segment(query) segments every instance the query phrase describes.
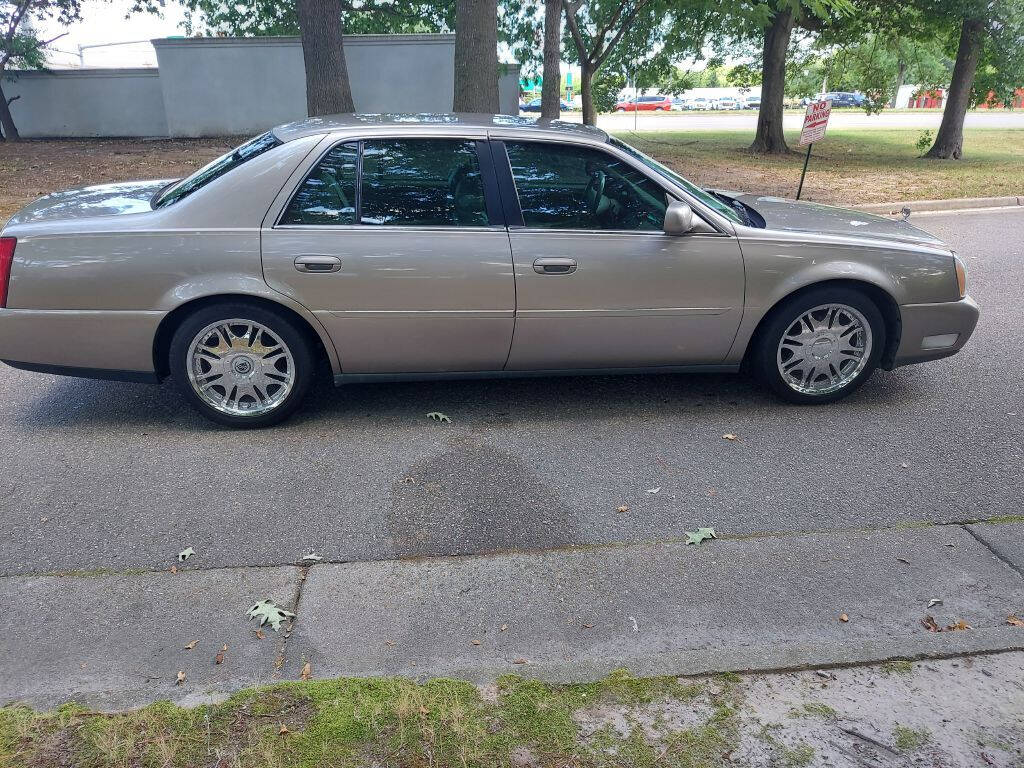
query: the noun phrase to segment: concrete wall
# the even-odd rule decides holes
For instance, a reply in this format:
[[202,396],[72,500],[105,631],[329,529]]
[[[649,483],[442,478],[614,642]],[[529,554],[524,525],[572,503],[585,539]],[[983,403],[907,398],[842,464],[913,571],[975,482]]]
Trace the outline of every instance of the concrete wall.
[[14,82],[5,81],[4,90],[8,97],[20,97],[11,104],[11,113],[23,137],[167,136],[168,131],[160,78],[156,69],[113,69],[91,70],[67,70],[14,72]]
[[[279,124],[306,117],[305,76],[301,45],[297,37],[170,39],[153,40],[159,69],[93,69],[14,72],[15,81],[3,83],[8,96],[21,96],[10,105],[17,126],[24,137],[140,136],[198,137],[202,136],[253,135]],[[454,81],[454,35],[395,35],[391,36],[346,36],[344,43],[356,112],[451,112]],[[503,64],[499,84],[501,112],[517,115],[519,66]]]
[[[170,136],[252,135],[281,123],[306,117],[305,74],[300,40],[295,37],[265,37],[261,38],[199,38],[154,40],[163,86],[164,103]],[[454,35],[448,35],[346,36],[344,45],[356,112],[451,112],[454,80]],[[518,66],[505,65],[499,87],[502,112],[518,113]]]

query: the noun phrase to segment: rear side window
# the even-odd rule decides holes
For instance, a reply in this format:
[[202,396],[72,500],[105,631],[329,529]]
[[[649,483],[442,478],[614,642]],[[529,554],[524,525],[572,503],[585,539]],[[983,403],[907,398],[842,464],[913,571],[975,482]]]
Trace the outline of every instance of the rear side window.
[[483,184],[474,141],[443,139],[394,139],[363,142],[360,223],[372,225],[440,226],[486,226],[488,222],[485,206]]
[[350,225],[356,223],[356,216],[358,143],[354,142],[334,147],[320,162],[299,189],[289,204],[282,219],[282,223],[289,224]]
[[332,149],[317,165],[290,201],[281,220],[281,224],[401,226],[488,226],[482,176],[474,141],[453,139],[382,139],[342,144]]
[[170,186],[158,194],[152,202],[152,208],[160,208],[174,203],[199,189],[245,162],[258,156],[282,143],[271,131],[251,140],[213,161],[192,175]]

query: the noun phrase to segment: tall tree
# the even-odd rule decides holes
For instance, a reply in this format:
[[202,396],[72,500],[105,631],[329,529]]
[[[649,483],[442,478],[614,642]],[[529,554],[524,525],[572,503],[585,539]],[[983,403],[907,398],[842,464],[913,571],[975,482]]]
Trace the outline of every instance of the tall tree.
[[0,140],[18,140],[20,136],[9,106],[20,97],[7,97],[3,88],[4,80],[9,78],[10,69],[42,69],[45,65],[45,53],[48,46],[64,35],[60,34],[50,39],[40,39],[33,30],[33,23],[46,19],[56,19],[63,27],[80,18],[81,0],[0,0],[0,82]]
[[545,7],[543,57],[543,78],[541,112],[541,118],[554,119],[560,117],[561,63],[562,19],[562,0],[545,0]]
[[709,10],[715,6],[714,0],[563,0],[566,26],[576,60],[581,68],[580,93],[583,104],[583,122],[592,126],[596,121],[593,87],[595,75],[604,68],[617,74],[627,74],[644,88],[653,85],[662,78],[674,59],[699,54],[708,28]]
[[498,32],[497,0],[456,0],[455,38],[455,69],[453,111],[493,114],[499,112],[497,36]]
[[300,28],[306,79],[307,113],[310,117],[338,113],[355,112],[342,39],[342,4],[340,0],[297,0],[297,17]]
[[956,57],[942,118],[934,143],[925,156],[936,159],[960,159],[963,154],[963,125],[968,108],[989,98],[1006,103],[1012,100],[1014,91],[1024,80],[1024,0],[919,0],[923,11],[934,19],[946,21],[959,34],[952,37],[956,42]]

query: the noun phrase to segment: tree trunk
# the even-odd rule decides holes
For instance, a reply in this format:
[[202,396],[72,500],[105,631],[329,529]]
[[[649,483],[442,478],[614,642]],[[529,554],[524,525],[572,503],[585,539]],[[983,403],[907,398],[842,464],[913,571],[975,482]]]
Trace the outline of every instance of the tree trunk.
[[766,30],[763,52],[761,101],[755,138],[750,148],[753,152],[770,154],[790,152],[783,133],[783,107],[785,88],[785,77],[786,57],[794,22],[792,9],[776,12],[770,27]]
[[983,44],[984,23],[980,20],[964,18],[960,40],[949,91],[945,102],[942,120],[934,144],[924,157],[939,159],[958,159],[962,158],[963,128],[966,112],[970,103],[974,79]]
[[562,5],[561,0],[546,0],[545,7],[543,82],[541,112],[541,118],[555,119],[560,116],[560,101],[561,79],[560,69],[561,55],[561,33]]
[[905,82],[906,74],[908,66],[906,62],[901,57],[898,62],[898,68],[895,91],[892,99],[890,102],[890,108],[901,108],[898,103],[899,93]]
[[584,125],[596,125],[597,116],[593,100],[592,87],[594,74],[594,70],[591,65],[585,63],[581,66],[580,89],[580,94],[582,103],[583,121]]
[[0,139],[4,139],[14,141],[18,140],[20,137],[9,108],[9,103],[2,87],[4,73],[0,70],[0,127],[2,135]]
[[339,113],[354,112],[354,107],[342,39],[342,6],[340,0],[297,0],[297,13],[301,36],[306,78],[307,112],[310,117]]
[[497,40],[497,0],[457,0],[456,13],[453,108],[455,112],[494,114],[499,112]]

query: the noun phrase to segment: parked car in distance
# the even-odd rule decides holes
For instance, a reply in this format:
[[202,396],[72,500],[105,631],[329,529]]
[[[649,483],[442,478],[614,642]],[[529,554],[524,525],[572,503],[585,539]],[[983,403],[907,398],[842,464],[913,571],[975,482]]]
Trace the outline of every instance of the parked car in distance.
[[746,97],[745,97],[742,103],[744,109],[750,109],[759,110],[761,103],[761,97],[758,95],[751,95]]
[[615,112],[650,111],[670,111],[672,108],[672,101],[671,97],[665,96],[642,96],[638,98],[621,101],[615,106]]
[[716,99],[705,97],[693,97],[685,100],[686,108],[690,110],[703,110],[708,111],[718,109],[718,100]]
[[740,102],[737,98],[730,96],[720,96],[717,101],[718,101],[717,109],[722,110],[738,110],[743,108]]
[[[521,112],[541,112],[542,99],[536,98],[528,102],[522,103],[520,104],[519,108]],[[559,99],[560,111],[570,111],[573,109],[572,105],[563,99]]]
[[682,111],[687,109],[686,102],[683,98],[679,97],[672,97],[672,105],[671,109],[674,111]]
[[860,94],[849,92],[829,92],[812,97],[804,97],[800,102],[801,106],[806,106],[813,102],[827,99],[832,101],[832,108],[845,107],[861,107],[865,101],[865,97]]
[[[951,356],[965,344],[978,321],[979,308],[968,296],[964,262],[940,240],[902,220],[781,198],[699,188],[658,162],[596,127],[508,115],[331,115],[279,126],[220,157],[184,179],[113,183],[45,195],[23,209],[0,230],[0,360],[27,371],[149,382],[170,378],[198,411],[218,423],[249,428],[280,422],[298,408],[319,371],[330,370],[334,383],[629,372],[752,371],[775,394],[794,403],[827,403],[851,394],[875,371]],[[63,387],[44,397],[66,398]]]

